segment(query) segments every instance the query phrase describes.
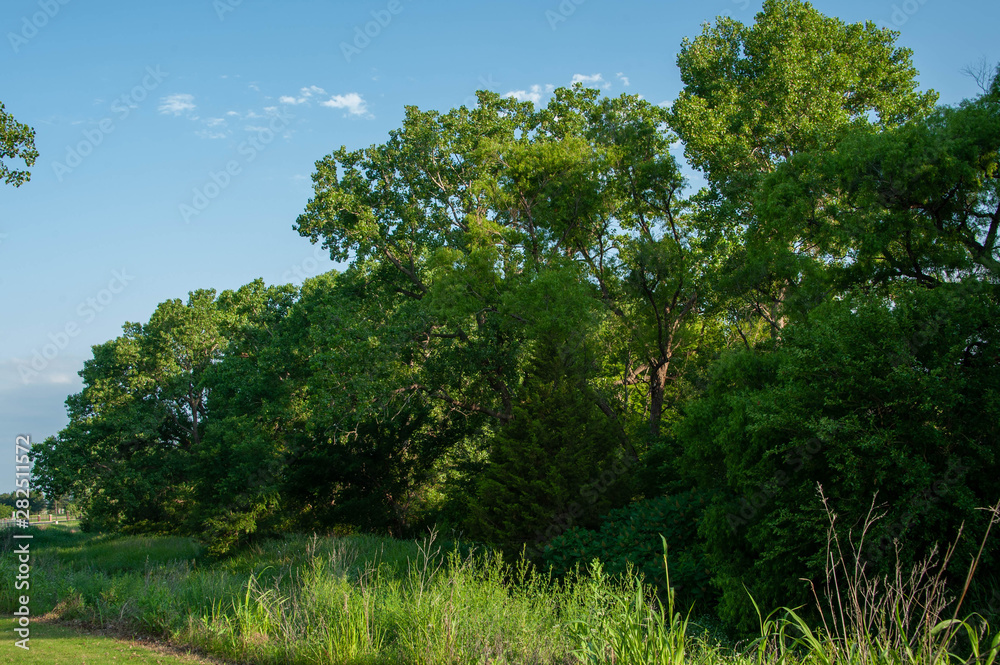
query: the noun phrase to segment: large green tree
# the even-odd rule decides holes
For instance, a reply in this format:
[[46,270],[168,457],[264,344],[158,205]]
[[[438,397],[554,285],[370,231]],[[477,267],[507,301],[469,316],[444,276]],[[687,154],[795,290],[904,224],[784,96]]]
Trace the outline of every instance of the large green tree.
[[830,151],[846,133],[861,128],[877,133],[931,113],[937,94],[918,91],[910,50],[895,46],[897,34],[870,23],[848,24],[820,13],[810,3],[797,0],[767,0],[752,26],[723,16],[693,40],[685,40],[677,59],[684,87],[671,109],[671,125],[683,141],[689,162],[704,173],[710,186],[698,197],[705,227],[720,246],[731,249],[720,296],[730,295],[730,306],[745,329],[753,316],[767,323],[776,334],[796,310],[820,303],[823,294],[801,287],[815,271],[815,264],[833,260],[808,240],[809,216],[788,217],[778,239],[754,205],[764,178],[800,153]]
[[868,127],[853,129],[830,149],[803,152],[780,166],[765,182],[757,205],[762,221],[760,226],[771,248],[797,239],[814,247],[817,255],[826,258],[827,275],[839,289],[859,284],[913,283],[931,288],[973,275],[1000,281],[1000,255],[998,245],[1000,220],[1000,94],[996,82],[979,97],[880,132]]
[[213,289],[192,292],[186,303],[176,298],[159,305],[147,324],[126,323],[122,337],[94,347],[94,359],[88,360],[80,373],[85,385],[81,392],[67,399],[70,423],[63,431],[34,448],[35,472],[44,491],[55,497],[71,495],[77,499],[88,524],[100,528],[173,531],[187,528],[192,513],[196,483],[190,468],[194,455],[202,446],[209,407],[209,388],[205,380],[213,366],[223,358],[232,329]]
[[[667,392],[702,339],[701,280],[714,257],[706,254],[681,198],[683,180],[668,150],[672,137],[666,129],[667,111],[631,95],[602,100],[598,91],[578,87],[558,90],[544,108],[481,92],[478,105],[443,114],[408,108],[403,126],[384,144],[353,152],[343,148],[317,163],[315,194],[297,224],[300,233],[329,247],[336,259],[352,259],[378,276],[377,287],[407,299],[400,309],[416,327],[410,340],[413,380],[394,389],[467,413],[485,415],[498,424],[510,422],[530,343],[552,326],[593,319],[586,313],[598,302],[605,314],[595,322],[616,330],[605,381],[595,381],[594,400],[623,433],[635,424],[627,415],[634,404],[651,433],[658,433]],[[629,397],[637,386],[644,386],[645,398]]]

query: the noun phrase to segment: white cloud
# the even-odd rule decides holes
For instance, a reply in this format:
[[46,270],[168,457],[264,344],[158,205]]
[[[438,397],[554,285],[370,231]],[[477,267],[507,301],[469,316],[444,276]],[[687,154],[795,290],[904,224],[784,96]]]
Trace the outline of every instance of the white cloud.
[[622,82],[625,87],[629,87],[630,85],[630,81],[628,77],[623,74],[623,72],[618,72],[616,75]]
[[159,112],[163,114],[168,114],[179,115],[184,112],[194,110],[196,107],[193,95],[184,93],[178,93],[161,98],[161,102],[158,108]]
[[597,72],[597,74],[590,75],[574,74],[571,81],[571,84],[581,83],[586,84],[598,84],[604,82],[604,80],[601,74]]
[[366,102],[361,95],[355,92],[351,92],[344,95],[334,95],[329,100],[319,103],[323,106],[331,108],[337,108],[346,109],[350,115],[366,116],[369,115]]
[[314,85],[312,86],[301,88],[299,97],[291,96],[286,95],[279,97],[279,103],[291,105],[295,105],[307,103],[311,97],[315,96],[326,95],[326,90]]
[[525,90],[511,91],[505,94],[504,97],[512,97],[520,101],[530,101],[535,104],[540,103],[542,89],[540,85],[531,85],[530,92]]

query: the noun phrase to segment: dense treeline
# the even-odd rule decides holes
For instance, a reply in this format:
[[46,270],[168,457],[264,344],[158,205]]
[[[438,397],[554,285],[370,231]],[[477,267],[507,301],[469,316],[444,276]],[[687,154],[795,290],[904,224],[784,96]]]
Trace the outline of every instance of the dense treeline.
[[[581,86],[557,90],[544,108],[481,91],[478,106],[441,113],[413,108],[385,143],[356,151],[342,148],[316,163],[315,192],[295,228],[349,266],[293,287],[253,283],[231,292],[200,291],[160,305],[147,324],[127,323],[123,336],[98,346],[82,371],[84,390],[68,399],[70,426],[35,449],[37,483],[51,496],[72,495],[94,529],[198,533],[218,555],[256,535],[292,530],[372,530],[401,535],[434,523],[565,569],[596,554],[619,564],[656,562],[660,533],[668,534],[682,594],[713,606],[733,625],[757,621],[744,585],[764,607],[804,599],[802,578],[822,575],[828,521],[816,489],[820,483],[844,530],[857,527],[874,500],[886,514],[869,535],[871,566],[882,570],[893,563],[895,539],[906,562],[965,530],[980,534],[988,515],[976,509],[1000,498],[1000,304],[997,232],[1000,225],[1000,82],[984,82],[984,93],[955,107],[937,107],[935,93],[918,91],[910,51],[894,46],[895,34],[868,24],[847,25],[795,0],[769,0],[753,26],[722,17],[682,47],[678,58],[684,89],[669,109],[629,95],[609,99]],[[691,197],[671,148],[676,140],[708,184]]]

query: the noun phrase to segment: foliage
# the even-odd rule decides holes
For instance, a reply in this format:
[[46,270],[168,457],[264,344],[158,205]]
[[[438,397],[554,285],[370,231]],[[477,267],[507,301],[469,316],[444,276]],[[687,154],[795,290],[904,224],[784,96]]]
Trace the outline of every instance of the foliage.
[[703,227],[723,265],[714,284],[718,306],[728,310],[739,333],[746,338],[763,322],[776,337],[784,325],[827,297],[826,285],[813,279],[817,262],[828,262],[842,255],[820,250],[808,239],[810,217],[800,205],[790,209],[779,229],[755,204],[764,178],[798,155],[831,152],[839,139],[851,131],[878,133],[930,114],[938,95],[932,91],[919,93],[910,50],[894,46],[898,34],[869,23],[849,24],[823,15],[810,4],[799,0],[767,0],[752,27],[726,16],[705,27],[701,35],[682,44],[678,64],[684,88],[672,106],[670,123],[683,142],[689,163],[704,172],[710,186],[696,197]]
[[389,142],[362,150],[340,149],[316,164],[315,195],[296,224],[301,234],[328,247],[335,259],[352,259],[372,272],[369,297],[387,299],[394,293],[406,299],[399,309],[413,329],[410,343],[411,372],[394,390],[459,412],[487,416],[495,425],[509,422],[532,342],[580,323],[599,325],[614,319],[618,334],[608,360],[624,378],[624,391],[601,390],[601,410],[613,421],[625,420],[628,400],[640,399],[633,386],[647,386],[642,415],[655,435],[668,404],[663,403],[666,386],[683,375],[684,363],[697,352],[706,325],[695,320],[699,310],[698,283],[713,257],[705,254],[679,196],[684,181],[668,148],[673,137],[666,129],[667,111],[631,95],[600,100],[598,91],[577,86],[558,90],[544,109],[482,91],[475,109],[459,108],[445,114],[408,107],[403,127],[391,133]]
[[983,526],[985,515],[975,509],[1000,494],[996,453],[997,421],[993,416],[1000,390],[998,308],[990,286],[964,283],[902,293],[892,301],[858,296],[817,307],[807,323],[789,326],[781,347],[769,353],[735,352],[718,364],[704,396],[693,403],[676,433],[685,455],[681,465],[699,487],[720,491],[701,524],[709,559],[723,594],[721,611],[731,622],[750,615],[744,585],[764,604],[805,600],[801,578],[815,578],[823,569],[824,517],[816,501],[816,483],[821,483],[847,526],[861,521],[875,493],[887,516],[867,537],[879,546],[870,567],[885,572],[898,538],[902,562],[915,562],[934,544],[952,541],[961,522],[973,530]]
[[5,112],[3,103],[0,101],[0,177],[8,184],[18,187],[30,180],[30,172],[26,169],[21,170],[12,168],[2,161],[6,159],[22,159],[27,167],[33,167],[39,154],[35,146],[35,131],[30,127],[17,121],[9,114]]
[[685,151],[693,166],[706,172],[711,182],[733,196],[739,188],[752,193],[760,177],[800,152],[827,148],[848,127],[868,127],[876,131],[901,125],[930,111],[938,96],[932,92],[918,92],[911,51],[894,45],[897,34],[869,23],[849,25],[820,13],[810,3],[799,0],[766,0],[752,27],[723,16],[694,40],[684,40],[677,60],[684,88],[672,108],[672,125],[685,143]]
[[[562,575],[575,568],[627,574],[631,566],[668,592],[657,538],[667,537],[679,599],[717,610],[731,627],[753,628],[754,598],[768,608],[808,600],[803,581],[824,574],[826,522],[814,492],[820,482],[838,508],[844,542],[876,496],[887,515],[869,531],[867,570],[889,574],[892,555],[909,565],[963,528],[980,529],[1000,488],[996,454],[998,391],[1000,78],[957,107],[935,107],[936,94],[919,90],[910,51],[897,45],[895,32],[827,17],[801,0],[767,0],[751,26],[723,16],[681,47],[678,63],[684,88],[669,109],[630,94],[611,99],[581,85],[554,90],[544,106],[481,91],[476,105],[443,112],[407,107],[401,124],[383,142],[363,149],[338,148],[316,163],[313,194],[294,228],[345,266],[300,285],[268,286],[259,279],[234,291],[199,290],[159,305],[147,323],[126,323],[121,336],[96,346],[82,370],[83,390],[67,399],[68,427],[33,449],[36,486],[49,497],[76,501],[87,528],[139,534],[194,534],[220,567],[289,532],[413,534],[437,523],[496,548],[544,557]],[[289,649],[294,631],[349,630],[345,649],[370,655],[391,642],[418,661],[503,646],[448,628],[427,648],[423,628],[457,620],[453,606],[418,607],[419,620],[374,618],[371,590],[320,577],[306,591],[273,586],[256,570],[200,616],[229,648],[277,639]],[[676,644],[678,626],[637,584],[604,599],[630,627],[613,638],[641,643],[662,628]],[[1,156],[34,160],[31,130],[2,116]],[[305,622],[283,609],[316,593],[326,608],[343,597],[353,619],[325,609]],[[708,185],[691,195],[671,147],[679,140]],[[454,564],[450,595],[502,569]],[[819,616],[797,613],[779,629],[788,631]],[[387,598],[413,580],[384,577]],[[307,658],[327,657],[332,644],[310,643]],[[524,617],[543,594],[511,602]],[[996,548],[982,552],[983,565],[997,564]],[[2,171],[17,186],[28,174]]]
[[717,593],[710,585],[711,572],[697,537],[698,525],[707,504],[705,495],[696,490],[634,502],[630,506],[610,511],[597,531],[575,526],[550,541],[544,549],[544,563],[559,575],[565,575],[580,567],[586,568],[590,561],[598,558],[609,575],[624,575],[628,570],[644,575],[646,580],[665,593],[668,587],[661,555],[660,539],[664,537],[670,549],[671,581],[683,607],[688,608],[692,605],[701,613],[714,606]]
[[914,283],[931,287],[966,277],[1000,279],[997,238],[1000,222],[1000,181],[997,177],[1000,151],[1000,94],[992,91],[953,108],[940,108],[925,118],[878,133],[858,128],[846,134],[831,150],[801,153],[780,166],[763,185],[759,201],[762,222],[758,234],[767,237],[766,246],[776,252],[796,234],[802,243],[813,247],[814,257],[828,265],[834,285],[845,289],[857,284]]
[[[598,407],[593,393],[586,385],[586,369],[573,360],[583,353],[551,342],[538,350],[521,391],[522,401],[513,411],[513,419],[493,437],[487,466],[477,479],[468,504],[468,512],[463,524],[467,536],[504,546],[518,553],[525,545],[535,549],[568,523],[594,526],[602,513],[628,499],[627,486],[619,470],[627,467],[619,448],[619,433]],[[611,482],[601,482],[605,475],[611,475]]]

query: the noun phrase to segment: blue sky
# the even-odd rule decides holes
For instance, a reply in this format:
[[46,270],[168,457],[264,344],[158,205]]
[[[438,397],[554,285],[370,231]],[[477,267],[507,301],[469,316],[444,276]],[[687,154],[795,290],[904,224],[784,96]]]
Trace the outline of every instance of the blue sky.
[[[388,131],[399,126],[406,105],[444,110],[472,102],[475,89],[488,89],[545,102],[551,89],[579,79],[612,95],[632,92],[657,103],[673,101],[681,87],[675,61],[682,38],[699,35],[701,24],[723,14],[751,23],[760,1],[655,2],[632,0],[518,0],[499,3],[416,0],[342,2],[307,0],[180,0],[164,3],[93,0],[4,0],[0,12],[0,99],[15,118],[36,128],[40,156],[29,183],[18,189],[0,186],[0,335],[0,451],[0,492],[14,485],[13,452],[15,435],[28,432],[37,442],[66,425],[64,399],[81,388],[77,373],[93,345],[117,336],[126,321],[146,322],[158,303],[198,288],[234,289],[260,276],[270,283],[297,282],[334,266],[291,227],[310,196],[313,163],[341,145],[356,148],[384,141]],[[977,93],[975,82],[961,71],[981,61],[1000,62],[1000,3],[933,0],[814,2],[819,11],[851,21],[871,20],[900,31],[899,43],[912,49],[923,87],[938,90],[942,103],[954,103]]]

